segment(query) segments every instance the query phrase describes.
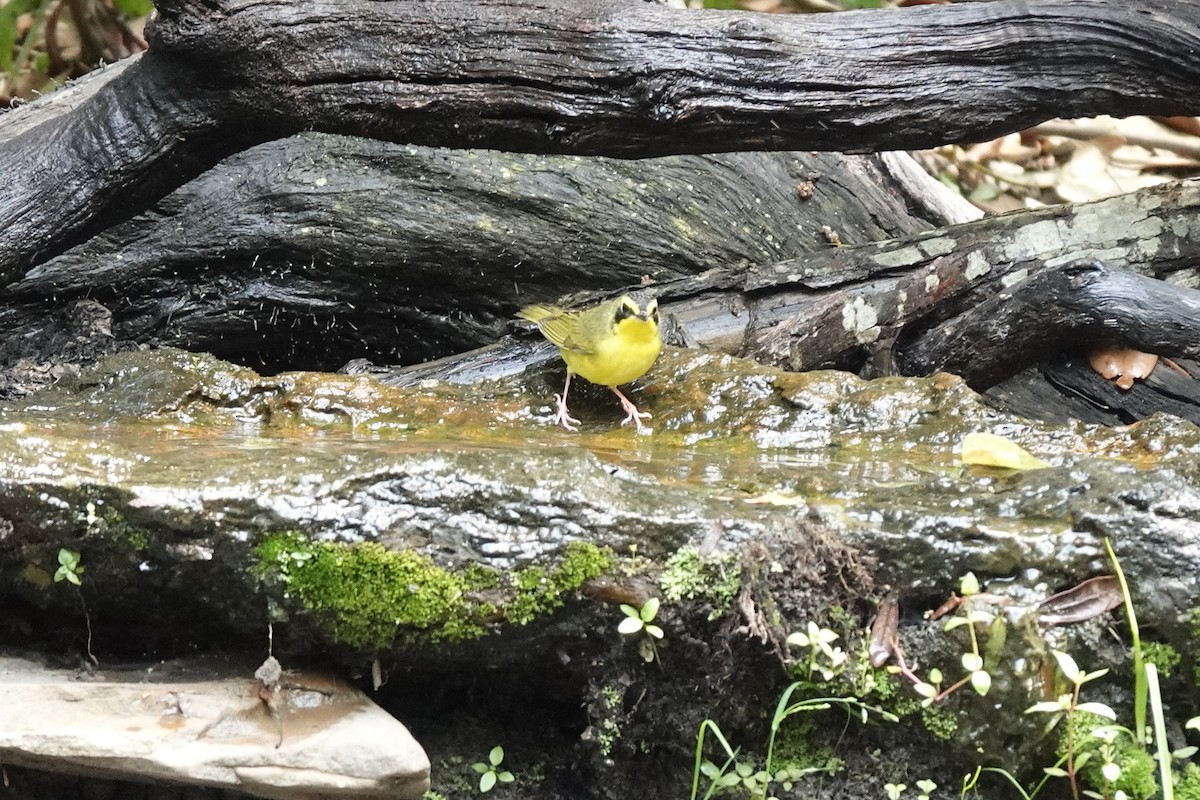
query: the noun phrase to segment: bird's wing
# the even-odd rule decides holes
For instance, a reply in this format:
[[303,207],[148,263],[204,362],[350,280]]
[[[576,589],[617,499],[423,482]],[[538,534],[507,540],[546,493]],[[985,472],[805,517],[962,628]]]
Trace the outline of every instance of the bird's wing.
[[518,311],[518,317],[535,323],[546,338],[561,349],[584,354],[591,354],[595,352],[594,347],[589,346],[582,341],[578,334],[580,312],[552,306],[532,305]]
[[540,330],[546,338],[561,349],[579,353],[589,354],[594,353],[594,347],[588,345],[581,340],[578,329],[578,316],[576,312],[565,311],[560,314],[544,318],[537,322]]

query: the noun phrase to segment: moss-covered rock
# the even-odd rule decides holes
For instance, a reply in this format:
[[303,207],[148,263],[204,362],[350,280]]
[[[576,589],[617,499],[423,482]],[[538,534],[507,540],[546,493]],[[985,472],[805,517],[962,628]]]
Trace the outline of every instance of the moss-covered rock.
[[565,595],[613,566],[611,551],[585,543],[573,543],[565,548],[561,562],[553,567],[532,566],[513,571],[507,579],[499,573],[474,563],[455,571],[437,566],[430,557],[407,551],[392,551],[373,541],[350,544],[310,541],[295,531],[266,536],[254,549],[258,560],[254,572],[269,585],[282,586],[282,600],[296,600],[311,614],[334,641],[355,647],[383,649],[391,646],[398,636],[411,640],[423,634],[433,641],[455,641],[484,635],[486,622],[502,618],[521,625],[562,606]]

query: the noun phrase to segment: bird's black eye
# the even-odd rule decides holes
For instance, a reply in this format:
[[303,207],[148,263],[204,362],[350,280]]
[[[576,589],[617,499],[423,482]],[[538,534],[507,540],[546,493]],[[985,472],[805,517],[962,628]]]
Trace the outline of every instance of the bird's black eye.
[[627,302],[621,304],[617,309],[614,318],[614,323],[618,323],[624,319],[638,315],[637,314],[637,309],[629,303]]
[[649,305],[648,310],[649,312],[648,317],[656,323],[659,323],[659,311],[657,301],[652,301]]

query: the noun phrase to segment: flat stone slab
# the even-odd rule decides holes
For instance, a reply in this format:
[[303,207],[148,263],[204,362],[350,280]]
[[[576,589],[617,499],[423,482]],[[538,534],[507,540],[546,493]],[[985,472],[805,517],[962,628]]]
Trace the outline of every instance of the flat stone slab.
[[250,676],[194,681],[148,682],[149,672],[88,678],[75,671],[46,669],[35,661],[0,656],[0,693],[4,698],[0,737],[0,762],[53,772],[68,772],[118,780],[162,780],[239,790],[259,797],[298,800],[341,798],[419,798],[429,787],[430,763],[423,749],[404,726],[355,688],[317,674],[287,674],[269,708],[259,694],[261,684]]

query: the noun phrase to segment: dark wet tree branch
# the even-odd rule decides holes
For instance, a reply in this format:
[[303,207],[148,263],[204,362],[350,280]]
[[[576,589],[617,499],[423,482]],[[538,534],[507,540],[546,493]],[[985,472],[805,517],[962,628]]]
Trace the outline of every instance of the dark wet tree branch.
[[1186,0],[1117,4],[1099,0],[1049,0],[1032,5],[1016,0],[833,15],[785,16],[708,11],[682,12],[631,0],[536,2],[532,0],[413,0],[389,3],[348,0],[280,4],[254,0],[162,0],[147,56],[72,113],[10,138],[0,125],[0,162],[15,179],[0,191],[0,280],[5,281],[123,217],[142,209],[218,160],[251,144],[309,129],[455,147],[487,147],[539,153],[607,154],[625,157],[756,149],[881,150],[980,140],[1057,116],[1197,113],[1200,64],[1187,56],[1200,48],[1200,7]]
[[[391,364],[429,360],[489,343],[507,330],[515,310],[528,303],[557,301],[567,294],[673,280],[723,266],[774,263],[828,247],[818,228],[832,218],[848,241],[901,237],[933,227],[937,219],[920,216],[905,202],[907,185],[890,178],[879,157],[820,153],[738,153],[637,160],[551,156],[399,146],[368,139],[308,133],[260,145],[228,159],[135,217],[38,266],[7,287],[7,302],[0,305],[0,365],[22,357],[44,358],[28,348],[50,341],[42,332],[57,310],[85,297],[111,308],[113,334],[122,341],[199,350],[269,369],[336,369],[355,357]],[[796,192],[800,183],[814,184],[807,199]]]

